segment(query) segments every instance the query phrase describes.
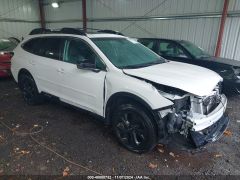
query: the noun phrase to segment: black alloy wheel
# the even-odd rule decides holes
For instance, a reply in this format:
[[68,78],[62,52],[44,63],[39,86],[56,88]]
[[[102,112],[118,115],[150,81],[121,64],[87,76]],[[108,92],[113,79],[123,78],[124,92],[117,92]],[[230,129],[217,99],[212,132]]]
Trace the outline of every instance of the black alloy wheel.
[[20,76],[19,81],[19,85],[23,95],[23,97],[26,103],[30,105],[34,105],[38,104],[42,102],[43,98],[39,93],[36,85],[34,80],[31,75],[26,74],[24,74]]
[[118,139],[123,146],[129,150],[130,150],[137,153],[142,153],[150,151],[156,144],[156,134],[155,127],[150,117],[146,112],[144,108],[143,109],[140,105],[128,104],[123,104],[118,107],[116,112],[115,112],[113,125],[115,133]]

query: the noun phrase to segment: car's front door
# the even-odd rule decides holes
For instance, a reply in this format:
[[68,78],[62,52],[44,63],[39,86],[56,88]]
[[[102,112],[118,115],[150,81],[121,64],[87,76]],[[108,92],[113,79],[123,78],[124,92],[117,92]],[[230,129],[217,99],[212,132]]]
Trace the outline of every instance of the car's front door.
[[[84,40],[77,38],[68,38],[65,43],[62,68],[63,72],[63,79],[62,90],[64,95],[61,99],[66,102],[79,107],[90,111],[103,116],[104,92],[104,87],[106,72],[106,68],[101,59],[96,53]],[[81,69],[77,68],[77,64],[81,63],[83,62],[87,62],[94,65],[99,71],[95,71],[90,69]]]

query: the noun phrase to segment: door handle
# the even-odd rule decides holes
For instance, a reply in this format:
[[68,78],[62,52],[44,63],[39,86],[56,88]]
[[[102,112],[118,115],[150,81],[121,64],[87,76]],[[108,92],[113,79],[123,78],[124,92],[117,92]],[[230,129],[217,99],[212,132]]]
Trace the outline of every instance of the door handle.
[[59,68],[58,70],[57,68],[57,72],[62,73],[64,73],[64,69],[63,68]]

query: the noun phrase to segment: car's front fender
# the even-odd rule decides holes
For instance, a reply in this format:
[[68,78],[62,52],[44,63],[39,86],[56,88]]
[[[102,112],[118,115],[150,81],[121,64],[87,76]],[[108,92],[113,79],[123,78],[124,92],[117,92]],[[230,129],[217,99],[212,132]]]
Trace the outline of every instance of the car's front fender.
[[120,72],[118,73],[112,72],[114,73],[108,72],[105,83],[105,106],[106,108],[107,104],[112,97],[117,94],[131,94],[140,99],[153,110],[155,110],[171,106],[173,105],[173,102],[167,99],[160,94],[156,88],[149,83],[143,80],[138,79],[124,74]]

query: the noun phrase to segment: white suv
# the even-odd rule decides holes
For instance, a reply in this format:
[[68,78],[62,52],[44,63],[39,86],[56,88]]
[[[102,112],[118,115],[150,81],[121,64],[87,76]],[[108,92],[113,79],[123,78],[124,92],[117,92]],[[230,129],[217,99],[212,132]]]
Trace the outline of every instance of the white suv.
[[180,134],[191,140],[196,147],[202,146],[219,138],[227,127],[229,120],[224,114],[227,103],[225,95],[221,93],[221,86],[222,78],[213,71],[197,66],[165,60],[139,43],[122,35],[110,34],[112,30],[93,34],[86,34],[78,29],[64,28],[58,31],[38,29],[33,30],[30,34],[15,50],[12,60],[11,71],[20,88],[27,103],[33,105],[42,101],[42,95],[47,94],[57,97],[62,101],[93,113],[103,118],[107,124],[111,125],[120,143],[129,150],[140,153],[149,151],[158,143],[163,143],[174,134]]

